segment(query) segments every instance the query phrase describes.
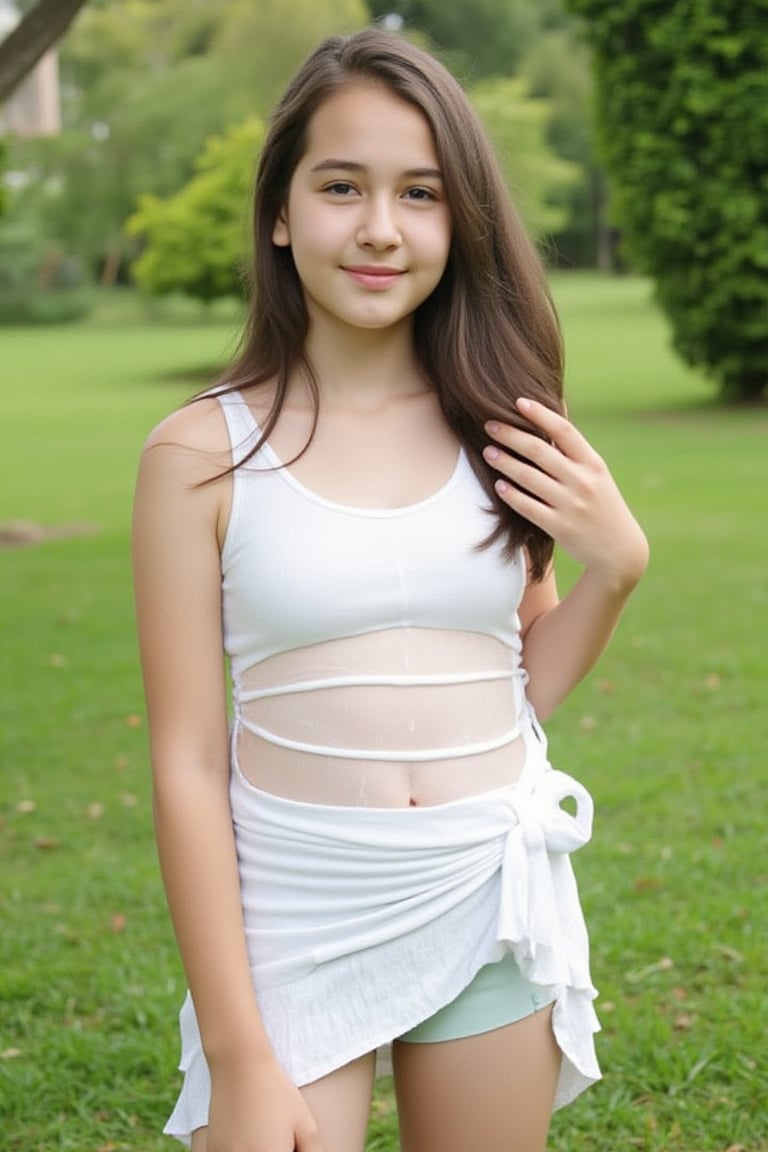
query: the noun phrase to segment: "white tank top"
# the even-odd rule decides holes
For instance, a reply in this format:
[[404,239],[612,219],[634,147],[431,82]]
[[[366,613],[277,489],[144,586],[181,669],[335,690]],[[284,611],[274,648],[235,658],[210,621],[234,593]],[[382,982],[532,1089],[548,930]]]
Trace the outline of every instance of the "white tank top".
[[[477,547],[493,527],[486,496],[462,449],[450,480],[431,496],[409,506],[387,509],[351,507],[327,500],[304,487],[266,444],[233,474],[232,508],[222,553],[224,640],[232,671],[235,722],[273,744],[296,751],[359,760],[431,760],[473,755],[501,747],[516,738],[523,702],[519,608],[527,577],[522,553],[505,561],[501,543],[479,551]],[[262,433],[240,392],[218,396],[227,423],[234,462],[243,459]]]

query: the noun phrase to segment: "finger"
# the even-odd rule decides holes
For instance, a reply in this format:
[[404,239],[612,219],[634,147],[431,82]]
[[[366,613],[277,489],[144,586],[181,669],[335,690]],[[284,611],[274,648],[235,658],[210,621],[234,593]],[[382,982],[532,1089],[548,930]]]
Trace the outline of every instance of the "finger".
[[552,505],[556,502],[560,482],[536,464],[532,464],[521,458],[502,451],[492,445],[483,450],[483,457],[489,465],[514,484],[543,502]]
[[504,480],[497,480],[494,486],[497,493],[506,504],[521,516],[546,532],[554,538],[556,526],[556,512],[552,507],[512,484]]
[[[567,458],[557,445],[552,444],[533,433],[511,426],[492,423],[485,427],[490,435],[513,456],[559,480],[563,480]],[[497,457],[492,457],[492,451],[497,445],[489,445],[489,452],[484,452],[486,461],[497,467]]]
[[[588,442],[568,419],[539,402],[524,397],[517,400],[516,406],[521,415],[544,433],[548,440],[554,442],[561,452],[569,456],[580,455],[585,449],[589,450]],[[507,429],[505,425],[497,424],[497,428]]]

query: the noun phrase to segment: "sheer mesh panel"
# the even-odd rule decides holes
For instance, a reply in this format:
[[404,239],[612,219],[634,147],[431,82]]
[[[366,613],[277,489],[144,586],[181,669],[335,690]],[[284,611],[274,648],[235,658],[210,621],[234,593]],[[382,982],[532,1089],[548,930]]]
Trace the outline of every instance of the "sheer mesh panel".
[[334,802],[361,803],[373,782],[376,795],[385,802],[387,780],[409,788],[432,774],[439,773],[440,795],[461,795],[506,784],[518,774],[523,758],[518,733],[522,675],[516,653],[497,640],[480,634],[438,630],[398,628],[334,641],[280,654],[245,671],[237,688],[238,758],[245,777],[268,790],[282,791],[281,779],[289,796],[297,786],[302,794],[308,774],[321,774],[322,794]]

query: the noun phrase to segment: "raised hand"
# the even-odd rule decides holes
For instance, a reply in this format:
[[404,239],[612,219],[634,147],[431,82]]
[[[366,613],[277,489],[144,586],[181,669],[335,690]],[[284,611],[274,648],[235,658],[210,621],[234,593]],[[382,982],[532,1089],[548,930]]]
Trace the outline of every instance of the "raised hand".
[[569,420],[539,403],[528,399],[519,399],[517,405],[520,414],[544,433],[546,439],[511,425],[490,421],[485,430],[493,441],[484,451],[484,459],[501,475],[494,485],[501,499],[519,514],[545,531],[574,559],[617,590],[632,587],[640,578],[648,562],[648,546],[644,534],[625,502],[605,462]]

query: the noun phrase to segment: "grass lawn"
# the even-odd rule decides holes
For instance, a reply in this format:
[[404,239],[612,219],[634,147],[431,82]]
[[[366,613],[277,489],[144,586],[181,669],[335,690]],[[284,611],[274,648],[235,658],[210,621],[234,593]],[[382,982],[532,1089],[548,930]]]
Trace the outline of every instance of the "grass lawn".
[[[574,860],[593,940],[593,975],[600,992],[602,1083],[554,1118],[550,1147],[556,1152],[762,1152],[768,1151],[766,960],[768,845],[765,816],[768,581],[768,409],[719,409],[708,384],[676,363],[644,283],[573,275],[555,281],[569,352],[570,413],[609,462],[652,539],[652,565],[605,659],[549,724],[553,761],[588,784],[598,804],[595,841]],[[176,1093],[176,1013],[184,988],[161,893],[151,831],[149,778],[129,579],[128,526],[135,465],[145,432],[230,354],[236,336],[232,316],[154,315],[109,303],[81,327],[0,330],[1,427],[0,522],[26,521],[59,534],[38,544],[0,550],[2,651],[0,817],[0,1140],[4,1152],[156,1152],[173,1146],[157,1135]],[[391,1094],[385,1082],[377,1092],[368,1148],[388,1152],[397,1149]],[[565,559],[559,567],[564,588],[573,575]]]

